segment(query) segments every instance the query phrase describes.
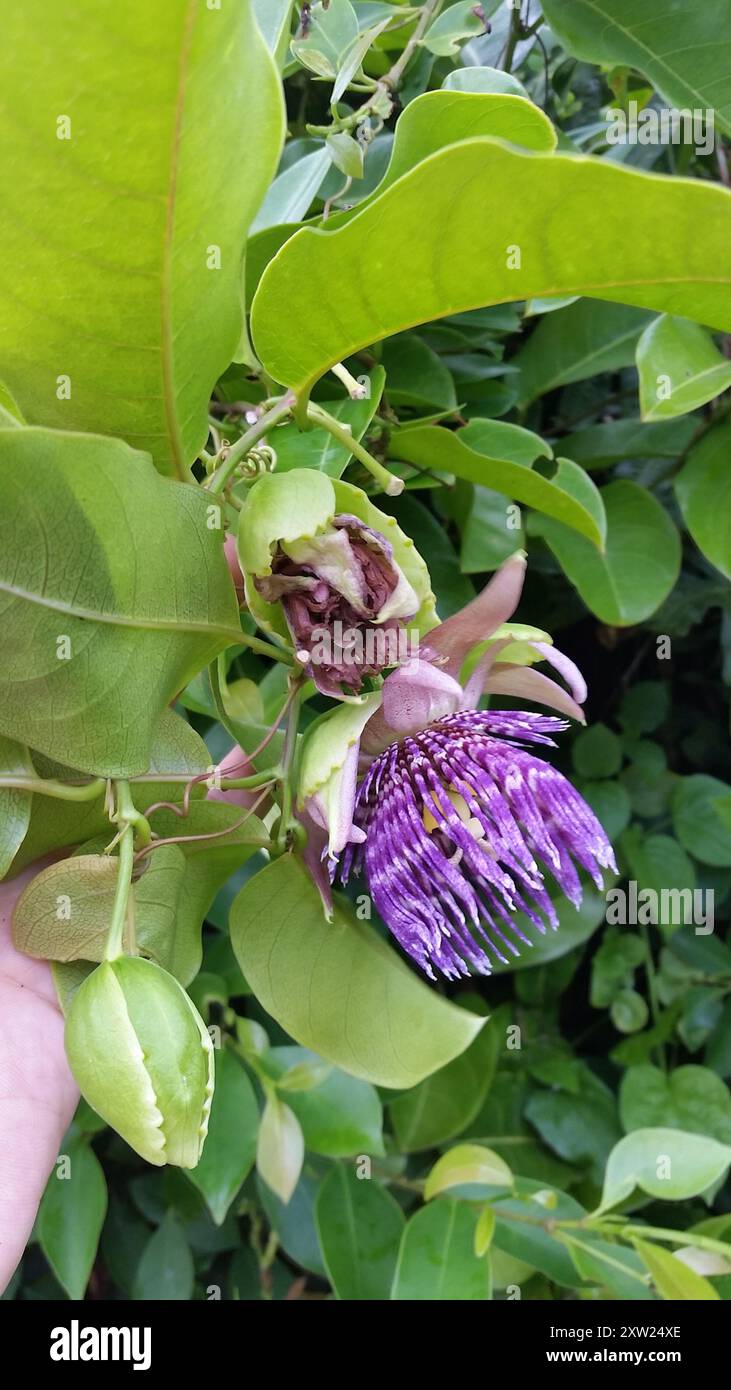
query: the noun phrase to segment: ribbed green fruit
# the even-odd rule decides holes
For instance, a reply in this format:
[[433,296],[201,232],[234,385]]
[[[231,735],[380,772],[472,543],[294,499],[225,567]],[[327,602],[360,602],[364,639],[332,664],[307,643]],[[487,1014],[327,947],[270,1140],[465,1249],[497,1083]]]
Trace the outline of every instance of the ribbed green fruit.
[[205,1025],[185,991],[173,977],[151,961],[138,957],[125,956],[100,964],[78,989],[68,1012],[65,1037],[66,1049],[72,1072],[87,1102],[150,1164],[196,1167],[206,1137],[214,1084],[213,1047]]

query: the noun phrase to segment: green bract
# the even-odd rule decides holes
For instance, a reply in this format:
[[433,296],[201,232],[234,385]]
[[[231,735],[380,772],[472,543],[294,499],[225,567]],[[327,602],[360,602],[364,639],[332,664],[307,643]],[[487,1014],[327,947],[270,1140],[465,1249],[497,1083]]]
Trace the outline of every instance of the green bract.
[[71,1070],[87,1102],[149,1163],[160,1166],[167,1163],[186,1168],[196,1167],[205,1141],[214,1085],[213,1046],[199,1013],[176,980],[157,965],[138,957],[123,957],[100,964],[79,988],[68,1011],[65,1042]]

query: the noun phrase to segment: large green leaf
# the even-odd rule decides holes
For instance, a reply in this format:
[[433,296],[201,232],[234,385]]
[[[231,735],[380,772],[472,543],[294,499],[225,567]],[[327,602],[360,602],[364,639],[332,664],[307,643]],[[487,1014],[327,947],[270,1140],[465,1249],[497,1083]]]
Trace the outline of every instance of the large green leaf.
[[574,303],[544,317],[512,363],[520,368],[520,401],[524,404],[560,386],[585,379],[601,372],[613,371],[632,364],[638,339],[649,318],[647,311],[620,304],[598,303],[580,299]]
[[630,1131],[647,1126],[672,1128],[706,1135],[728,1145],[731,1141],[731,1097],[725,1083],[710,1068],[694,1065],[682,1066],[667,1074],[649,1063],[628,1068],[622,1080],[619,1101],[621,1118],[625,1130]]
[[491,1298],[490,1266],[488,1257],[477,1258],[473,1248],[476,1214],[469,1204],[450,1198],[441,1198],[418,1211],[410,1220],[403,1234],[391,1298],[398,1301],[479,1301]]
[[[210,755],[203,741],[187,722],[167,707],[160,716],[153,730],[149,769],[144,781],[134,784],[133,795],[136,807],[143,812],[156,801],[181,801],[186,779],[205,771],[211,764]],[[90,802],[72,802],[32,793],[29,829],[13,862],[13,874],[42,855],[61,848],[78,845],[107,833],[107,843],[111,837],[103,794]],[[31,775],[67,782],[78,781],[78,774],[36,753]],[[191,789],[191,800],[202,798],[207,790],[202,782]],[[165,780],[171,775],[182,780],[174,781]]]
[[636,1238],[632,1242],[646,1266],[658,1291],[664,1300],[675,1301],[718,1300],[720,1295],[707,1280],[681,1261],[676,1254],[652,1243]]
[[556,460],[551,478],[542,475],[513,453],[512,442],[516,435],[526,436],[538,446],[532,452],[534,460],[550,451],[537,437],[516,427],[492,421],[473,420],[464,428],[456,432],[435,426],[418,426],[399,431],[391,442],[390,452],[398,459],[432,470],[449,473],[500,492],[514,500],[533,507],[578,531],[597,547],[603,546],[606,528],[601,495],[585,471],[567,459]]
[[350,1169],[337,1164],[327,1176],[318,1193],[316,1211],[318,1235],[329,1277],[338,1298],[348,1300],[388,1300],[395,1270],[404,1223],[403,1213],[394,1198],[378,1183],[366,1177],[360,1178]]
[[537,1269],[559,1285],[572,1288],[581,1285],[582,1279],[565,1247],[549,1228],[552,1221],[580,1221],[585,1214],[583,1208],[570,1196],[562,1192],[554,1192],[555,1202],[548,1212],[540,1200],[545,1193],[545,1184],[523,1178],[516,1180],[516,1195],[496,1200],[495,1207],[497,1221],[493,1241],[494,1248]]
[[[239,830],[233,829],[241,819],[240,808],[213,801],[193,802],[184,820],[170,811],[156,813],[154,824],[159,838],[182,835],[192,837],[181,844],[163,844],[146,858],[132,888],[136,942],[139,949],[187,986],[196,976],[202,960],[201,926],[217,891],[256,849],[247,838],[265,835],[264,826],[252,815]],[[17,901],[13,913],[13,936],[17,948],[30,956],[62,962],[103,960],[116,889],[118,858],[101,853],[114,830],[110,825],[105,835],[83,847],[81,853],[48,866],[33,877]],[[211,841],[194,837],[221,836]]]
[[642,419],[649,422],[673,418],[692,412],[725,391],[731,383],[731,364],[716,347],[710,335],[698,324],[670,315],[661,315],[653,320],[644,331],[637,346],[636,358],[639,377],[641,411]]
[[731,329],[731,278],[724,271],[731,221],[731,193],[722,188],[636,172],[597,160],[557,154],[525,153],[496,141],[476,137],[429,156],[337,231],[304,228],[288,241],[264,272],[254,302],[251,321],[257,350],[271,376],[303,394],[337,360],[409,326],[479,306],[535,297],[575,294],[679,313],[723,330]]
[[485,1021],[445,1001],[421,982],[371,928],[356,919],[344,902],[337,902],[332,921],[326,919],[319,894],[301,861],[285,855],[268,866],[246,884],[232,906],[230,922],[232,943],[243,972],[260,1003],[296,1041],[348,1072],[376,1084],[397,1088],[411,1087],[464,1051]]
[[424,93],[408,103],[397,121],[388,166],[376,188],[353,209],[342,210],[328,220],[329,227],[339,227],[377,198],[399,178],[428,156],[459,141],[479,136],[498,138],[527,149],[549,152],[556,147],[556,132],[548,117],[519,90],[495,92],[449,88]]
[[64,1152],[49,1178],[38,1214],[37,1231],[41,1248],[58,1280],[70,1299],[83,1300],[94,1261],[107,1206],[107,1188],[101,1165],[86,1140],[77,1137],[67,1140]]
[[283,105],[276,68],[253,19],[250,1],[212,6],[197,0],[162,0],[151,9],[143,0],[89,0],[67,7],[29,0],[6,15],[0,67],[3,114],[0,168],[5,192],[0,224],[0,372],[31,422],[116,435],[152,452],[160,471],[185,478],[207,434],[207,405],[211,388],[234,354],[242,329],[242,258],[246,231],[275,169],[283,133]]
[[731,580],[731,527],[728,522],[731,511],[731,426],[728,422],[713,430],[692,449],[685,466],[675,481],[675,491],[684,519],[695,542],[712,563]]
[[100,775],[127,776],[147,771],[154,723],[177,691],[240,631],[235,594],[223,553],[220,511],[207,508],[205,493],[159,477],[148,458],[119,441],[38,429],[0,431],[0,484],[5,499],[0,525],[0,611],[5,657],[0,678],[0,731],[72,767]]
[[459,141],[477,136],[486,136],[500,138],[519,146],[539,151],[552,151],[556,144],[556,133],[550,121],[538,107],[519,95],[442,90],[424,93],[408,104],[397,122],[391,157],[386,173],[372,196],[377,196],[420,161],[439,150]]
[[561,443],[562,451],[588,469],[601,468],[626,458],[676,458],[687,448],[697,428],[697,421],[681,418],[671,421],[648,424],[636,419],[629,418],[591,426],[564,437]]
[[731,0],[715,0],[712,6],[698,0],[669,4],[663,0],[575,0],[544,0],[542,10],[555,35],[573,54],[590,62],[636,67],[652,81],[668,102],[680,107],[715,108],[721,128],[731,134],[731,47],[728,36],[731,31]]
[[197,1166],[186,1175],[203,1195],[214,1220],[219,1226],[223,1222],[231,1204],[254,1163],[259,1123],[259,1110],[252,1085],[240,1062],[224,1048],[216,1056],[216,1082],[205,1145]]
[[184,1232],[174,1212],[169,1209],[158,1228],[150,1238],[144,1250],[136,1272],[132,1294],[133,1300],[146,1301],[191,1301],[194,1283],[194,1267],[192,1253]]
[[731,785],[707,774],[700,773],[678,778],[673,793],[672,810],[674,831],[685,849],[702,863],[722,867],[731,866],[731,826],[728,819],[728,813],[731,806]]
[[701,1193],[723,1176],[731,1162],[731,1147],[708,1137],[670,1128],[640,1128],[622,1138],[610,1154],[605,1174],[601,1210],[610,1208],[625,1200],[637,1188],[654,1197],[666,1200],[683,1200]]
[[666,598],[676,581],[680,569],[681,549],[678,533],[666,511],[647,490],[628,480],[619,479],[602,488],[600,495],[605,507],[607,520],[606,552],[601,555],[587,539],[550,517],[534,514],[529,519],[530,534],[543,536],[589,609],[604,622],[616,626],[634,625],[651,615]]
[[450,1063],[393,1101],[390,1107],[391,1120],[400,1148],[406,1152],[429,1149],[457,1135],[474,1120],[484,1102],[495,1071],[500,1042],[497,1032],[488,1022],[467,1049]]

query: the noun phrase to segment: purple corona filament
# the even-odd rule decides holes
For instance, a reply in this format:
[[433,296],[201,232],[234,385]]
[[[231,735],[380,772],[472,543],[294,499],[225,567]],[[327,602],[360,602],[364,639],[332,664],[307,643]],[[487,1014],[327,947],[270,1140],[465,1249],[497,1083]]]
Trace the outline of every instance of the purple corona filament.
[[577,870],[582,867],[601,888],[603,869],[617,872],[612,848],[594,813],[563,775],[522,745],[555,745],[550,735],[568,728],[565,720],[529,712],[467,710],[449,714],[390,745],[373,760],[356,793],[353,823],[365,838],[345,847],[338,869],[343,882],[364,868],[375,907],[402,948],[434,979],[436,969],[448,978],[490,973],[495,960],[503,964],[532,944],[515,914],[520,912],[540,935],[558,926],[556,910],[546,886],[547,871],[575,908],[581,903],[582,889]]

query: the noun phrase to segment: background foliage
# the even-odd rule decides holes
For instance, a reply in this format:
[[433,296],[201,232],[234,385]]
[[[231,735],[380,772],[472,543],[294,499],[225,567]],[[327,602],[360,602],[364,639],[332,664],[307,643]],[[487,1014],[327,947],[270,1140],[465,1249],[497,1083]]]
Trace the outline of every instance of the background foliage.
[[[731,954],[723,933],[731,886],[731,757],[727,740],[731,645],[731,521],[729,509],[731,290],[726,270],[731,211],[723,136],[730,130],[729,5],[643,3],[641,40],[632,3],[549,0],[538,6],[319,2],[296,14],[288,0],[228,6],[216,32],[202,8],[167,0],[142,22],[133,4],[105,31],[81,5],[70,36],[38,0],[25,0],[1,59],[11,170],[0,230],[1,477],[9,499],[31,472],[49,510],[103,536],[105,574],[63,564],[64,532],[46,560],[70,626],[81,621],[69,598],[95,613],[83,715],[65,671],[38,670],[44,705],[26,677],[39,638],[20,599],[10,609],[15,654],[0,674],[0,749],[8,772],[26,769],[15,741],[21,720],[37,774],[57,776],[59,763],[107,776],[155,771],[148,803],[176,795],[168,776],[199,772],[230,749],[203,666],[223,650],[227,723],[250,750],[282,702],[283,671],[240,645],[234,598],[197,494],[169,480],[202,475],[197,453],[243,434],[242,411],[287,386],[325,407],[407,483],[400,498],[378,498],[427,558],[442,618],[459,609],[519,545],[530,554],[520,619],[550,630],[589,678],[588,727],[565,738],[557,756],[607,828],[625,879],[641,888],[713,890],[717,925],[710,935],[663,920],[613,924],[596,892],[512,968],[484,982],[430,993],[403,967],[414,1063],[404,1069],[387,1013],[392,978],[371,938],[350,936],[342,958],[323,959],[323,921],[315,891],[294,861],[270,865],[234,836],[205,855],[177,847],[156,869],[170,928],[142,938],[184,984],[221,1039],[210,1137],[197,1170],[149,1170],[82,1102],[65,1146],[72,1178],[49,1182],[30,1247],[5,1298],[263,1299],[712,1298],[731,1296],[731,1190]],[[15,871],[44,851],[104,835],[98,811],[3,790],[0,856]],[[606,109],[715,107],[718,146],[705,156],[685,144],[608,145]],[[372,479],[345,441],[289,421],[271,433],[280,471],[304,466],[372,488]],[[266,929],[273,899],[297,905],[281,954],[280,1000],[302,1047],[267,1011]],[[311,1026],[297,1015],[304,981],[324,999],[343,969],[363,984],[347,1019]],[[59,62],[21,104],[9,53],[73,51],[77,86],[72,99]],[[85,138],[37,156],[39,132],[65,110]],[[196,791],[190,829],[205,833],[237,818]],[[326,369],[343,357],[371,394],[355,403]],[[22,542],[30,591],[41,558],[30,515]],[[247,225],[246,326],[238,302],[243,225]],[[109,78],[137,123],[125,126],[106,99]],[[160,543],[155,497],[173,490]],[[657,1181],[656,1154],[670,1156],[673,1180]],[[13,506],[2,553],[19,544]],[[219,250],[216,274],[191,253]],[[663,372],[679,387],[665,400],[656,391]],[[174,834],[175,816],[161,812],[155,831]],[[104,183],[88,177],[104,148]],[[504,247],[516,245],[523,261],[508,267]],[[689,181],[652,183],[646,171]],[[39,218],[50,197],[59,217]]]

